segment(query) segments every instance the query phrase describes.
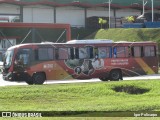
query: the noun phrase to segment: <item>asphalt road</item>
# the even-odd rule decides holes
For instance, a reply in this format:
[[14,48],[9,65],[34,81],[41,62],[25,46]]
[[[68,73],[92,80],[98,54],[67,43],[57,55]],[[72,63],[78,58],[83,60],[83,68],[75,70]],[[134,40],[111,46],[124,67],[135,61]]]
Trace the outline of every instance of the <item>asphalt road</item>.
[[[77,83],[92,82],[102,82],[98,79],[92,79],[88,80],[49,80],[44,83],[45,84],[55,84],[70,83]],[[156,74],[152,75],[147,75],[143,76],[129,77],[124,77],[123,80],[144,80],[159,79],[160,81],[160,74]],[[0,81],[0,86],[6,86],[21,85],[27,85],[27,83],[23,82],[15,82],[5,81],[2,79],[2,75],[0,75],[0,79],[1,83]]]

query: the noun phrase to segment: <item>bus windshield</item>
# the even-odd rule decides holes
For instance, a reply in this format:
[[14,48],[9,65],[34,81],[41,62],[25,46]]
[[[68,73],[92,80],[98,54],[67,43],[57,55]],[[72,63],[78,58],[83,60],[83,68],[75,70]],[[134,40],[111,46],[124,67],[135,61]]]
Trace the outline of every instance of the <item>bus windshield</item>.
[[7,52],[6,50],[4,61],[4,65],[7,69],[8,68],[11,66],[12,62],[12,61],[14,50],[8,50]]

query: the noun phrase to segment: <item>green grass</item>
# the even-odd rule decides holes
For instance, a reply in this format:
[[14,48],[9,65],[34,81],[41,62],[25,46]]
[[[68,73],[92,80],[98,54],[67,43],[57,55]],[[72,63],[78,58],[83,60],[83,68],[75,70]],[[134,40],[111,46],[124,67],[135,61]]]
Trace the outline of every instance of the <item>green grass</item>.
[[123,28],[118,28],[114,29],[115,28],[111,29],[106,29],[108,30],[101,29],[97,31],[90,35],[91,36],[85,37],[88,39],[111,39],[115,41],[153,41],[160,42],[160,30],[159,28],[155,29],[157,28],[131,28],[127,29]]
[[[109,119],[118,120],[138,120],[142,119],[142,118],[130,117],[129,118],[125,117],[112,117],[117,115],[117,112],[121,112],[119,114],[123,116],[128,116],[124,113],[119,111],[124,111],[128,112],[133,111],[153,111],[155,112],[160,110],[160,80],[140,80],[138,81],[127,81],[109,82],[87,83],[65,84],[40,85],[24,86],[12,86],[0,87],[0,111],[51,111],[51,115],[57,115],[62,116],[66,115],[71,117],[52,117],[32,118],[32,120],[53,120],[51,119],[61,120],[65,119],[70,120],[79,120],[83,119],[96,120],[102,119],[101,120]],[[149,91],[143,94],[130,94],[122,92],[116,92],[112,89],[118,86],[133,86],[138,88],[149,89]],[[10,118],[13,120],[20,120],[24,118]],[[108,112],[110,112],[111,117],[105,117],[108,116]],[[143,118],[145,120],[149,120],[151,118]],[[31,118],[26,118],[24,119],[30,120]],[[153,119],[158,120],[158,117]],[[131,117],[133,114],[131,112]],[[76,112],[69,112],[74,111]]]
[[[132,81],[110,82],[89,83],[67,84],[62,84],[46,85],[38,86],[40,85],[26,86],[16,86],[4,87],[0,87],[0,110],[3,111],[134,111],[145,110],[149,111],[156,110],[160,110],[160,80],[147,80],[145,81]],[[121,86],[125,86],[129,85],[141,88],[146,88],[150,90],[150,91],[141,95],[133,95],[121,92],[116,92],[111,89],[117,86]]]

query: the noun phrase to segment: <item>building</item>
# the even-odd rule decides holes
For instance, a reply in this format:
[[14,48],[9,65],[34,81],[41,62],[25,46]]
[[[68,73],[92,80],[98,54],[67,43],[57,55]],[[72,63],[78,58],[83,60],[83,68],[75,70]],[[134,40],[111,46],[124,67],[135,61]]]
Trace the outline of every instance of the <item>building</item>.
[[[143,10],[143,0],[91,0],[77,0],[79,1],[73,0],[1,0],[0,3],[0,16],[5,17],[3,16],[8,16],[12,17],[10,21],[14,22],[15,18],[19,18],[20,23],[21,22],[30,23],[67,23],[71,24],[72,27],[85,27],[87,18],[95,16],[98,17],[108,17],[110,16],[111,27],[121,27],[122,22],[121,19],[122,17],[131,16],[138,16],[142,14]],[[145,11],[150,11],[151,13],[152,7],[152,0],[144,0],[146,2],[145,7]],[[160,2],[156,0],[154,0],[154,12],[156,12],[160,13]],[[109,5],[109,1],[111,2]]]
[[[153,12],[152,9],[155,12],[160,13],[160,3],[158,0],[154,0],[153,4],[152,3],[153,0],[98,0],[77,0],[79,1],[73,0],[0,0],[0,22],[13,22],[34,23],[57,23],[70,24],[72,28],[73,27],[79,28],[83,27],[84,28],[88,27],[88,24],[91,24],[91,26],[98,24],[98,22],[93,20],[102,17],[108,20],[107,21],[110,26],[106,26],[108,27],[115,28],[122,27],[123,21],[124,23],[123,18],[127,16],[138,16],[142,15],[144,11],[147,12]],[[28,36],[23,36],[15,35],[13,32],[13,35],[8,37],[7,35],[3,34],[4,31],[7,33],[5,30],[0,31],[0,48],[4,48],[5,49],[12,45],[17,44],[17,39],[21,39],[23,42],[23,38],[27,37]],[[36,35],[32,34],[32,38]],[[26,34],[28,35],[27,31]],[[144,5],[144,10],[143,8]]]

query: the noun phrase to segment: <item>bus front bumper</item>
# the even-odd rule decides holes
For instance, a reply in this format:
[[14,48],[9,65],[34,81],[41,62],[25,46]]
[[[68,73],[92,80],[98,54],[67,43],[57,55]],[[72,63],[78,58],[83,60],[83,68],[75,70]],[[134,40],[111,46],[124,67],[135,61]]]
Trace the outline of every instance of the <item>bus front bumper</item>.
[[13,76],[11,72],[8,73],[4,75],[3,73],[3,80],[10,81],[11,81],[13,80]]
[[10,81],[25,81],[31,77],[26,73],[22,72],[23,73],[16,73],[10,72],[4,75],[3,76],[3,80]]

